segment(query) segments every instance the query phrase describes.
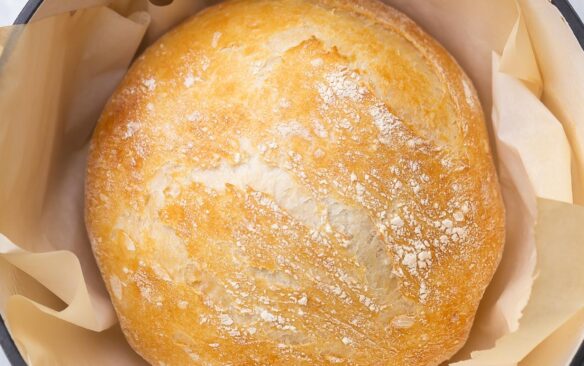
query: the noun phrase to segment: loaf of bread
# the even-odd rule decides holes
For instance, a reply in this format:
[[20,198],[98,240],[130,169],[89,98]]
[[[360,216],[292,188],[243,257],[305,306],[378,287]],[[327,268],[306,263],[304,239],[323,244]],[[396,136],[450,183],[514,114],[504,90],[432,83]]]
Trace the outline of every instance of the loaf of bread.
[[152,365],[436,365],[452,356],[465,342],[482,296],[499,263],[504,239],[504,213],[480,104],[471,82],[450,55],[409,18],[376,0],[249,0],[225,2],[204,10],[164,36],[138,58],[104,110],[91,143],[86,186],[86,224],[97,261],[129,344]]

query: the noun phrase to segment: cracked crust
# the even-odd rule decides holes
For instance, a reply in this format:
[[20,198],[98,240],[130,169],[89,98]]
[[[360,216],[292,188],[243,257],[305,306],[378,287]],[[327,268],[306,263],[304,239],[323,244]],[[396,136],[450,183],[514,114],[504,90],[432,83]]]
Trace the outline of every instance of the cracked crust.
[[447,52],[404,15],[374,0],[250,0],[227,2],[204,10],[161,38],[137,60],[105,108],[91,142],[86,185],[86,224],[96,257],[129,344],[149,362],[156,365],[315,365],[436,365],[452,356],[465,342],[480,300],[500,260],[504,234],[504,213],[478,98],[468,78]]

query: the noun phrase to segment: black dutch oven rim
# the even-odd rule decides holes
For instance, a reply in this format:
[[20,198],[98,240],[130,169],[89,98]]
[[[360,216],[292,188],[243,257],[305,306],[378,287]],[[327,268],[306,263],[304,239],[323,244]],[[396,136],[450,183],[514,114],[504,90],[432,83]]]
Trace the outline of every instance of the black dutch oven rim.
[[[583,50],[584,48],[584,24],[568,0],[552,0],[551,2],[557,7],[571,28]],[[9,333],[2,317],[0,317],[0,343],[11,365],[12,366],[26,366],[25,362],[20,354]],[[17,17],[14,24],[25,24],[29,22],[44,0],[29,0],[23,8]],[[583,342],[569,366],[584,366],[584,342]]]

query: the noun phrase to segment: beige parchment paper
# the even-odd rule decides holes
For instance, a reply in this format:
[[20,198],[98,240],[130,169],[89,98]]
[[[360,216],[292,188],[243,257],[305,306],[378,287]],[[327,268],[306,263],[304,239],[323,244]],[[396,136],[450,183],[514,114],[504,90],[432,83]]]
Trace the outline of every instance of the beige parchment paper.
[[119,331],[112,327],[117,321],[94,262],[83,225],[82,207],[85,146],[101,107],[126,70],[146,30],[150,16],[145,13],[136,13],[126,18],[104,7],[71,14],[67,13],[13,29],[3,51],[0,78],[0,157],[0,252],[0,293],[2,313],[25,360],[32,365],[42,364],[73,365],[89,358],[93,364],[111,364],[111,356],[121,352],[129,355],[128,359],[139,359],[128,350]]
[[[105,101],[125,72],[134,55],[179,21],[214,1],[175,0],[170,6],[155,6],[144,0],[84,0],[70,1],[46,0],[32,25],[0,29],[0,288],[0,310],[23,356],[30,365],[144,365],[123,339],[90,251],[83,224],[83,184],[86,144]],[[576,225],[584,219],[583,209],[570,203],[583,203],[584,132],[584,53],[556,9],[545,0],[386,0],[409,15],[435,37],[455,56],[477,86],[497,153],[497,162],[507,210],[507,241],[503,261],[483,301],[467,346],[454,358],[464,365],[561,365],[570,359],[584,327],[584,275],[577,265],[584,257],[584,229]]]

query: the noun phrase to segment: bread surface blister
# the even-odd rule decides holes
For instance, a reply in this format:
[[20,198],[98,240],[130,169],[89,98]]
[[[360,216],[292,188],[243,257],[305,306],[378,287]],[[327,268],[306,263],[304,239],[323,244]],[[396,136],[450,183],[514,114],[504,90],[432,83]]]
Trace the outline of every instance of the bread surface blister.
[[128,341],[137,352],[153,365],[436,365],[453,355],[465,342],[480,300],[500,260],[504,234],[504,213],[479,101],[470,81],[447,52],[403,14],[375,1],[313,0],[232,1],[204,10],[164,36],[139,57],[105,108],[91,143],[86,190],[86,222],[96,258]]

